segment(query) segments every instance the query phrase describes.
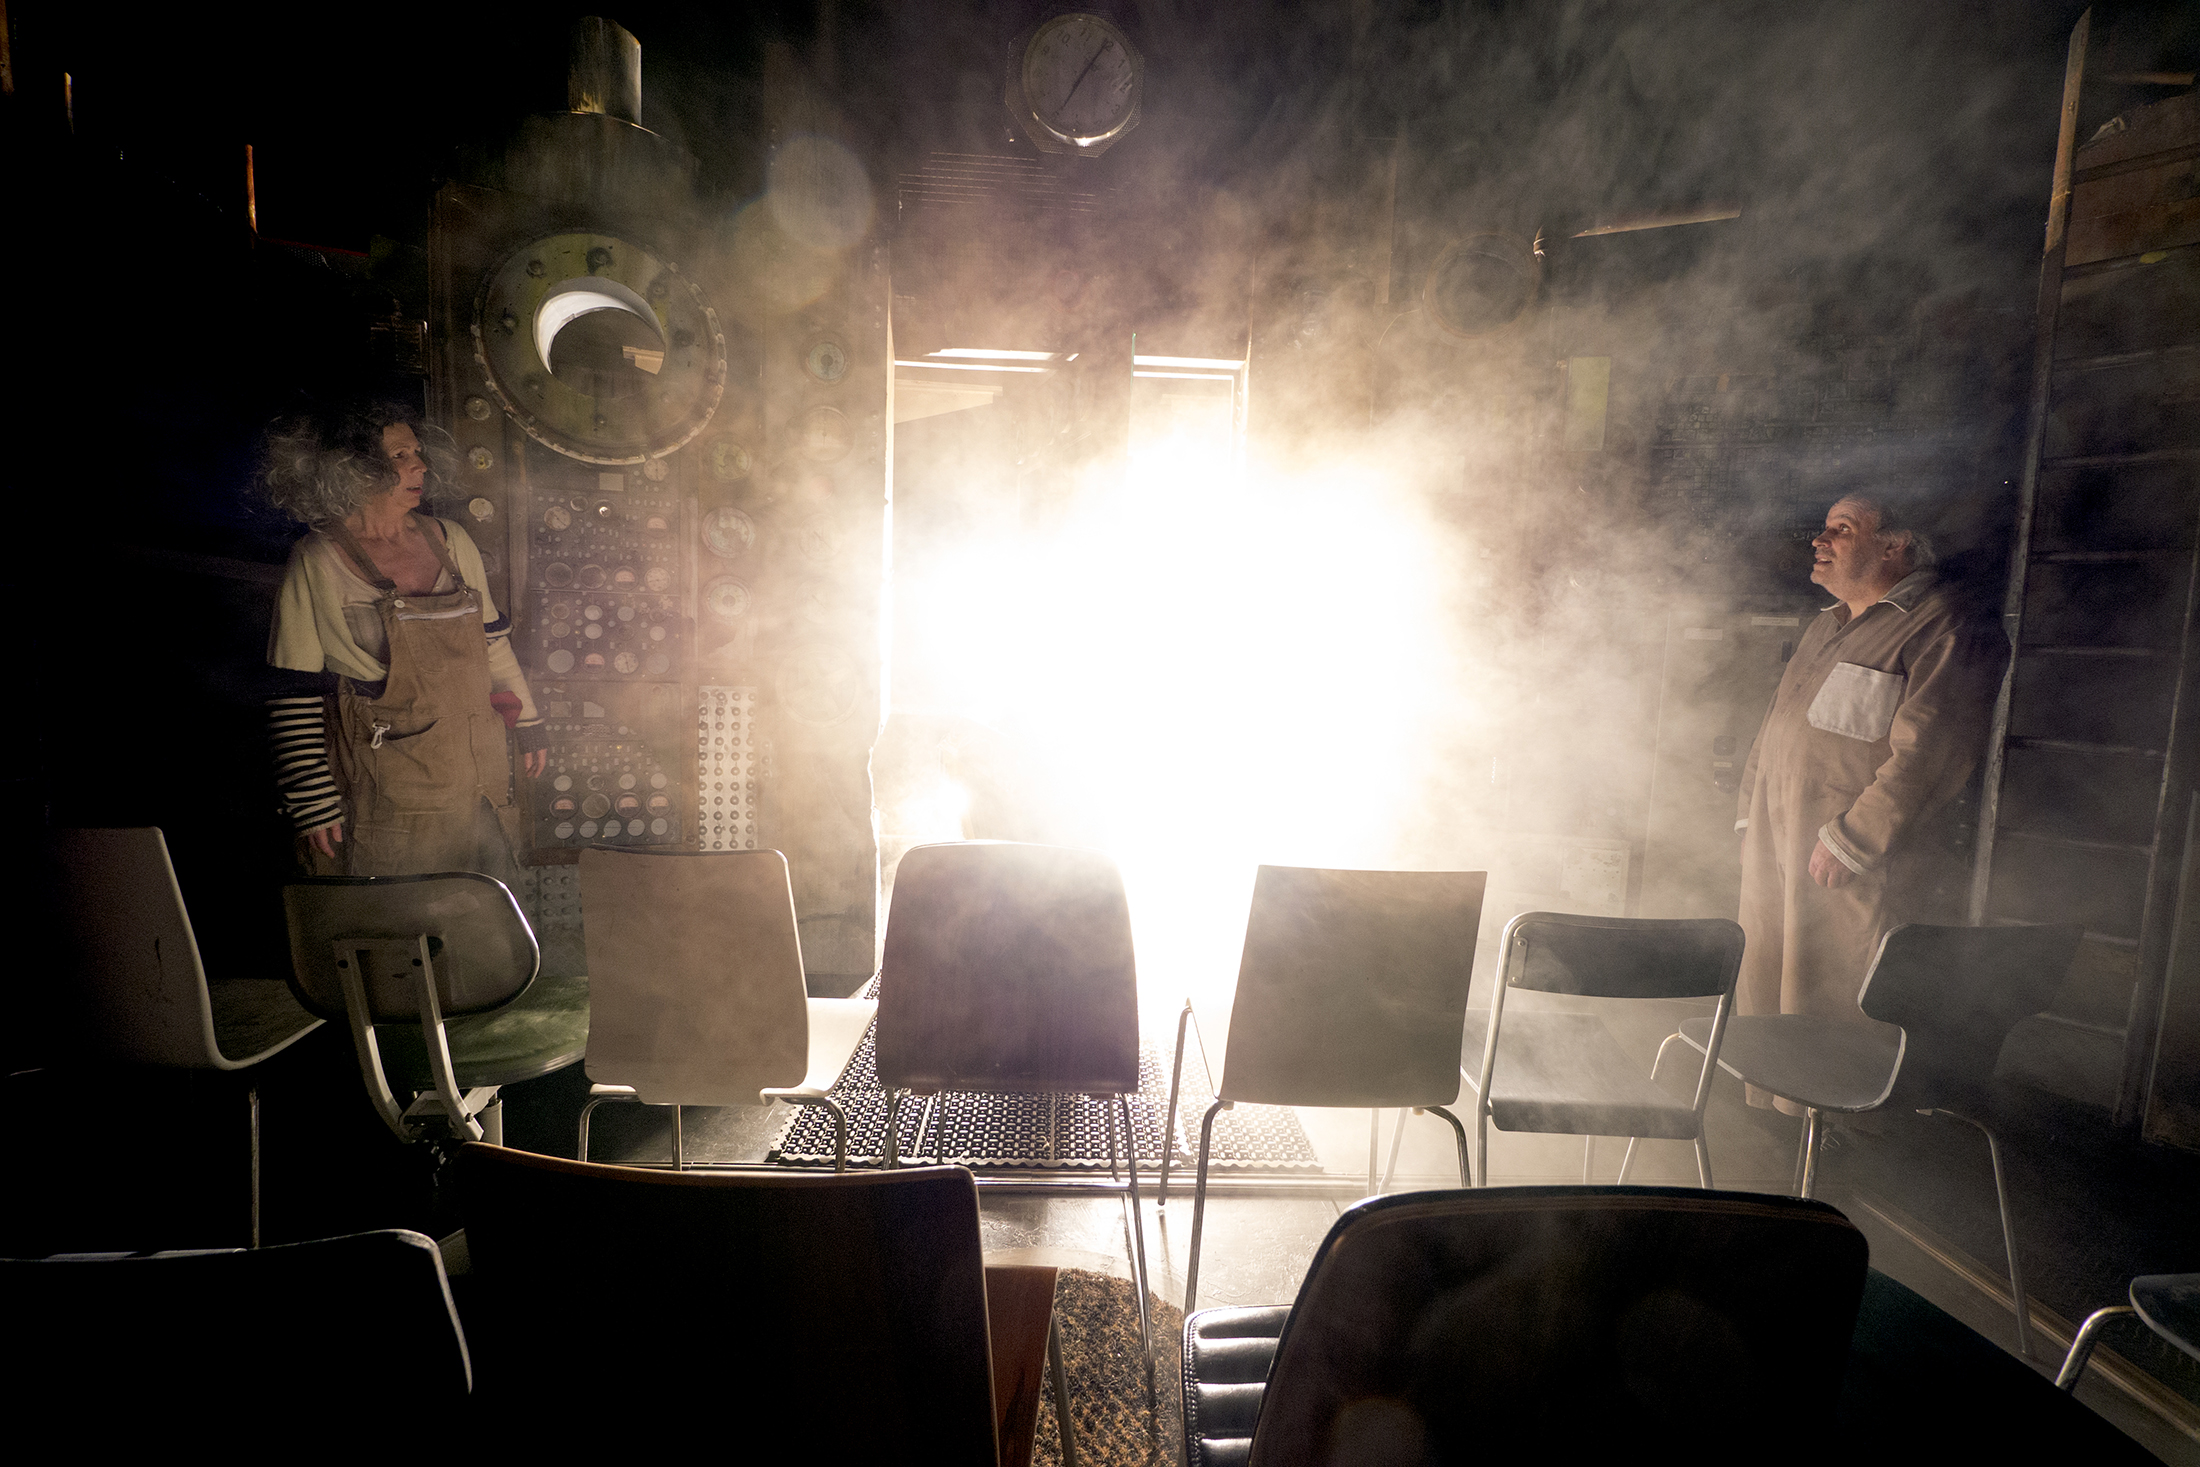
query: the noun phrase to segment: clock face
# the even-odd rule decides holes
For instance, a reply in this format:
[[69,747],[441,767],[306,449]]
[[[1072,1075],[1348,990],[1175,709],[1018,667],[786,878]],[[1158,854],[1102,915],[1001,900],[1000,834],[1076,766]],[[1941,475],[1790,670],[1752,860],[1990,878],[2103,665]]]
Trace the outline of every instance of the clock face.
[[1117,27],[1097,15],[1073,13],[1055,17],[1037,29],[1023,54],[1022,79],[1025,98],[1036,121],[1062,140],[1084,147],[1112,138],[1126,128],[1136,114],[1139,67],[1135,52]]

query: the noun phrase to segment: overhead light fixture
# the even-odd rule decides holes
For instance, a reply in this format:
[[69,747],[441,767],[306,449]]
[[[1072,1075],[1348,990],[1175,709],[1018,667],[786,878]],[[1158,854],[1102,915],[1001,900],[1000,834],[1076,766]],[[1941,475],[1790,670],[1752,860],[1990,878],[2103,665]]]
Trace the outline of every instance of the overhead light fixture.
[[1181,371],[1143,370],[1134,370],[1132,374],[1134,378],[1158,378],[1228,382],[1235,382],[1234,374]]
[[1055,353],[1039,351],[975,348],[947,348],[927,355],[931,357],[965,358],[991,360],[1045,361],[1054,360]]

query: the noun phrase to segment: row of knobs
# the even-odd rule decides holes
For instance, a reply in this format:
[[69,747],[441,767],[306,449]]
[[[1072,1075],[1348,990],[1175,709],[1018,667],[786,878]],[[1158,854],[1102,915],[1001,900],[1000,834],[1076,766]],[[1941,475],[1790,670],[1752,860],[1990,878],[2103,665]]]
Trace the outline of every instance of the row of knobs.
[[667,592],[673,584],[673,572],[670,567],[660,564],[649,565],[638,571],[633,566],[621,565],[608,571],[600,564],[588,563],[576,568],[566,562],[551,562],[544,569],[544,583],[552,588],[559,589],[576,586],[582,589],[645,590],[657,593]]

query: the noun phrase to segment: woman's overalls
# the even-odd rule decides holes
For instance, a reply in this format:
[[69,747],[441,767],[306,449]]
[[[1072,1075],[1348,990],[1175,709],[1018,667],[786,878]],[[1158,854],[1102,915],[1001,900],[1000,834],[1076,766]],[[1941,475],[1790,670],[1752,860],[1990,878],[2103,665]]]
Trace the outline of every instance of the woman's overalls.
[[518,876],[503,820],[511,803],[511,781],[505,727],[493,705],[480,598],[465,582],[435,524],[422,527],[453,587],[422,596],[400,593],[341,523],[325,527],[328,534],[381,595],[374,605],[386,632],[388,676],[379,690],[342,677],[330,730],[332,768],[349,807],[349,823],[335,862],[313,855],[315,874],[396,875],[455,870],[481,871],[512,883]]

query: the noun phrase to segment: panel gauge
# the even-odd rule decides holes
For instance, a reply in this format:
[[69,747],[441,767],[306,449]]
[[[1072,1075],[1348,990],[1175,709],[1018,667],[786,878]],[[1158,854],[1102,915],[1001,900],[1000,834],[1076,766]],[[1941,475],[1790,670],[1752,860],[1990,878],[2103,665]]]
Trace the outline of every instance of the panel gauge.
[[1086,12],[1070,12],[1052,17],[1010,47],[1004,99],[1012,119],[1042,152],[1098,156],[1126,134],[1139,122],[1144,60],[1123,32],[1104,17]]

